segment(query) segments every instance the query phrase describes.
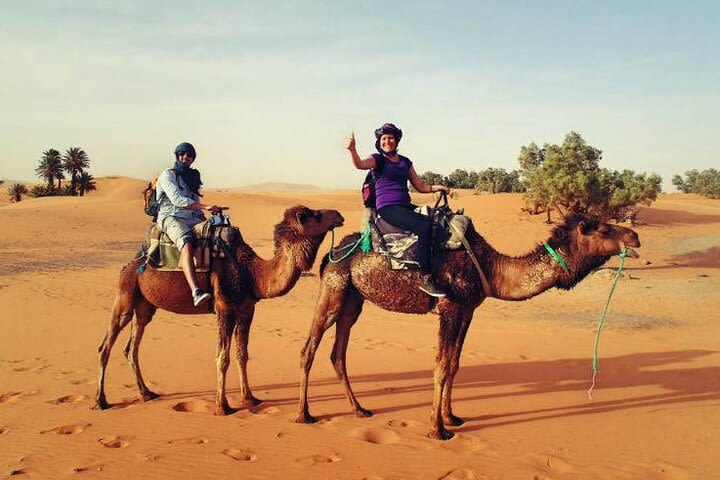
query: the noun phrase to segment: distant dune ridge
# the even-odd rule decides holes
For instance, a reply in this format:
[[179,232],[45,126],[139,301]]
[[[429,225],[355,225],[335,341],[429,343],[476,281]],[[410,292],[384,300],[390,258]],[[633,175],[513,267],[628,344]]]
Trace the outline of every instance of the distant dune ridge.
[[[720,335],[720,202],[692,195],[662,194],[650,208],[642,208],[636,229],[642,243],[639,259],[627,259],[599,342],[599,371],[591,403],[588,399],[595,328],[614,275],[593,274],[571,291],[551,291],[524,302],[486,301],[478,310],[468,333],[453,394],[453,412],[466,420],[452,441],[440,442],[425,437],[432,398],[432,358],[436,343],[437,317],[395,314],[366,303],[350,341],[348,366],[358,399],[376,414],[369,418],[353,417],[329,359],[335,330],[331,327],[317,354],[311,378],[310,399],[318,424],[296,425],[300,350],[312,318],[319,286],[318,266],[331,241],[328,235],[310,275],[301,277],[289,295],[259,304],[251,332],[249,375],[263,404],[222,418],[211,415],[215,385],[216,324],[213,315],[182,316],[160,311],[146,330],[140,355],[145,382],[162,396],[148,403],[139,402],[131,368],[122,353],[130,328],[121,334],[110,358],[106,390],[117,406],[107,411],[91,411],[96,388],[97,348],[106,330],[119,270],[136,254],[149,220],[142,210],[140,193],[149,179],[99,177],[96,191],[82,197],[27,198],[0,208],[0,352],[0,472],[3,477],[64,478],[81,474],[119,480],[126,477],[129,465],[142,478],[448,479],[516,478],[569,479],[659,479],[716,478],[720,468],[720,411],[717,407],[720,360],[716,341]],[[335,233],[335,242],[360,228],[363,210],[358,189],[326,190],[306,185],[267,185],[206,190],[206,201],[230,206],[231,219],[258,254],[268,259],[274,251],[273,227],[291,205],[339,209],[347,221]],[[524,203],[520,194],[476,195],[464,190],[451,200],[452,208],[464,208],[478,230],[499,252],[521,255],[545,239],[551,226],[520,211]],[[240,394],[237,367],[231,363],[227,387],[230,404],[237,405]],[[433,196],[412,194],[416,203],[433,203]],[[614,257],[604,267],[615,269],[620,261]]]

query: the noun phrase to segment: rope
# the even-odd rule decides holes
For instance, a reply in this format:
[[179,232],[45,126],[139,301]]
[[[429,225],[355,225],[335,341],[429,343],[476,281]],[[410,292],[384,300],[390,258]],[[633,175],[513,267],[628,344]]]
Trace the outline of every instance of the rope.
[[598,367],[598,349],[600,334],[609,306],[613,294],[623,268],[625,259],[627,255],[627,247],[619,255],[620,259],[620,263],[610,290],[602,313],[599,319],[595,340],[594,347],[593,362],[592,366],[593,372],[591,385],[588,391],[589,400],[592,401],[592,394],[595,384],[596,376],[599,370]]
[[566,262],[548,243],[544,242],[543,244],[545,248],[561,267],[568,273],[570,273],[569,268]]
[[486,296],[487,297],[492,297],[494,296],[486,276],[485,276],[483,271],[466,238],[465,237],[464,232],[460,232],[457,226],[456,226],[451,222],[447,222],[450,226],[458,235],[458,237],[468,253],[480,277],[481,283]]
[[[342,247],[334,248],[334,228],[331,232],[331,245],[330,250],[327,255],[328,259],[332,263],[338,263],[348,258],[363,241],[370,234],[369,229],[364,229],[357,241]],[[333,251],[341,252],[347,250],[347,252],[338,259],[333,259]]]

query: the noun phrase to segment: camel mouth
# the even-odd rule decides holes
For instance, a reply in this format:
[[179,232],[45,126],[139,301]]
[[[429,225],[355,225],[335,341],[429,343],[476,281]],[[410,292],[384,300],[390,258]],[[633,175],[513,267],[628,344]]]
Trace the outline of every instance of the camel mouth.
[[640,256],[637,252],[633,247],[638,247],[640,246],[639,241],[634,241],[632,246],[628,246],[625,242],[621,242],[621,249],[625,251],[626,257],[633,258],[640,258]]

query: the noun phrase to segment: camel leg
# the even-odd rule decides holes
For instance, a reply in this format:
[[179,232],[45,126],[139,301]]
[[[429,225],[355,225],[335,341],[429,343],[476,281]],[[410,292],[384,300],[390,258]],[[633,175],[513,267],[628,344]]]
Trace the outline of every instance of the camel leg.
[[236,341],[236,357],[238,368],[240,375],[242,402],[244,406],[250,407],[259,405],[262,401],[253,396],[249,385],[247,371],[249,334],[251,324],[253,320],[255,306],[253,305],[245,311],[239,313],[237,323],[234,330]]
[[109,359],[112,348],[120,331],[133,319],[133,292],[119,291],[114,302],[111,317],[107,332],[98,348],[99,360],[98,387],[96,397],[95,409],[108,409],[111,405],[107,402],[104,390],[104,384],[107,364]]
[[229,406],[226,395],[226,377],[229,364],[230,350],[234,326],[234,315],[226,313],[218,313],[218,345],[216,361],[217,373],[217,379],[216,396],[214,410],[214,415],[228,415],[236,411]]
[[454,415],[452,411],[452,390],[455,376],[459,369],[459,362],[461,353],[466,335],[472,320],[473,311],[460,313],[460,331],[451,354],[451,362],[450,377],[446,383],[442,396],[442,417],[445,424],[456,426],[464,425],[464,420]]
[[316,305],[313,319],[307,339],[301,351],[301,374],[299,408],[299,413],[295,423],[313,423],[317,420],[310,414],[307,399],[309,376],[317,349],[326,330],[335,322],[342,303],[342,298],[345,293],[345,289],[332,288],[324,282],[321,285],[321,290]]
[[440,440],[447,440],[453,437],[453,433],[445,429],[442,419],[441,409],[443,396],[448,382],[451,376],[452,358],[452,354],[460,332],[460,328],[458,316],[458,312],[455,311],[451,312],[442,312],[440,316],[440,323],[438,337],[438,349],[434,371],[434,388],[433,403],[431,415],[431,430],[428,436]]
[[145,383],[140,369],[139,360],[139,347],[146,327],[152,319],[156,311],[155,307],[142,297],[136,304],[135,309],[135,320],[131,326],[131,332],[125,350],[125,354],[132,368],[136,378],[136,382],[141,396],[145,401],[156,399],[160,396],[149,389]]
[[372,412],[363,408],[359,403],[352,390],[347,373],[346,366],[346,354],[348,345],[350,330],[357,320],[362,310],[363,302],[363,298],[357,294],[348,294],[345,298],[336,323],[336,336],[334,346],[331,355],[331,360],[337,375],[343,386],[347,397],[356,415],[360,417],[368,417],[372,416]]

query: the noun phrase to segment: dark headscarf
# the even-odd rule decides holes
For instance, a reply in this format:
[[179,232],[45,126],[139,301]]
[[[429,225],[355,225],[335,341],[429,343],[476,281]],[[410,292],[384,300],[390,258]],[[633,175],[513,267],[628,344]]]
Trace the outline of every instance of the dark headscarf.
[[183,180],[192,192],[199,194],[199,190],[202,183],[200,173],[198,170],[189,167],[179,161],[176,160],[174,168],[177,173]]

